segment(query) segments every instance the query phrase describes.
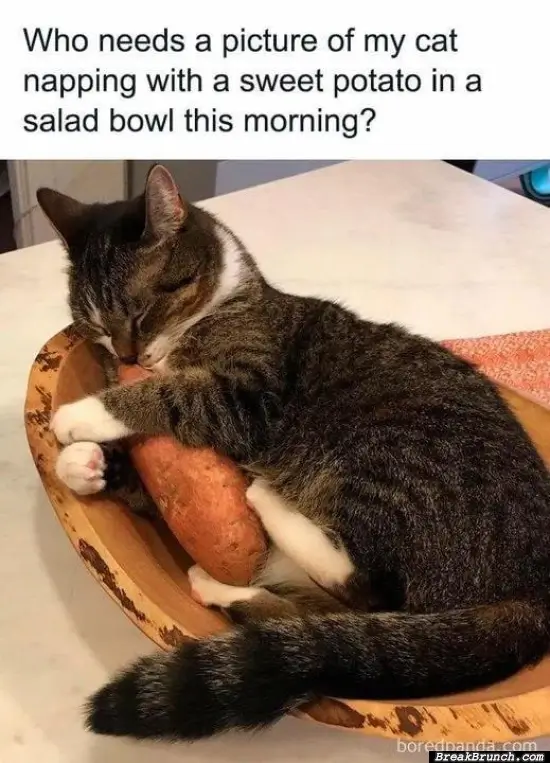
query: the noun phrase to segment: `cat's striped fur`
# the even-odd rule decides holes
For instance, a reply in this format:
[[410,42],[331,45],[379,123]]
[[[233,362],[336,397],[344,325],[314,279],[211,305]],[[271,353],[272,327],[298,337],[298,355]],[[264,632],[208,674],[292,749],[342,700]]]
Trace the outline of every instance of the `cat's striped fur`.
[[88,207],[44,189],[38,200],[65,241],[70,259],[71,310],[82,331],[124,357],[136,358],[160,372],[153,379],[127,388],[109,387],[97,397],[62,408],[52,426],[61,441],[103,442],[131,432],[170,433],[189,445],[207,445],[233,458],[257,478],[249,495],[276,547],[256,587],[229,590],[194,569],[192,582],[205,603],[225,606],[237,625],[231,633],[185,644],[170,654],[144,658],[121,673],[89,700],[87,725],[98,733],[174,739],[195,739],[236,728],[251,729],[271,723],[302,702],[324,694],[349,697],[408,698],[454,692],[490,683],[542,658],[550,641],[550,480],[542,460],[489,381],[441,347],[395,326],[371,323],[328,301],[285,294],[268,284],[241,242],[211,215],[181,200],[167,171],[153,168],[144,195],[133,202]]

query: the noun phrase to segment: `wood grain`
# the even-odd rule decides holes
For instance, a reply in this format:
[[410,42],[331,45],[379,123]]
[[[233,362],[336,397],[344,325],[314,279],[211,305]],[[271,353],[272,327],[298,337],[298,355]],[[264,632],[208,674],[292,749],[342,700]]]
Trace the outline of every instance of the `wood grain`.
[[[30,373],[25,410],[25,424],[31,452],[45,489],[60,521],[71,542],[89,571],[136,626],[163,649],[172,648],[186,638],[198,638],[227,629],[230,624],[220,615],[202,607],[191,598],[186,573],[191,561],[160,519],[155,523],[132,515],[120,504],[103,496],[81,497],[75,495],[56,478],[53,468],[60,448],[49,430],[51,411],[60,404],[72,401],[101,388],[103,379],[93,348],[81,340],[70,327],[51,339],[38,354]],[[453,696],[405,702],[384,702],[327,698],[304,706],[296,713],[299,717],[327,725],[365,734],[427,742],[461,742],[522,740],[550,734],[550,656],[533,669],[524,670],[506,681],[483,690]],[[550,466],[550,410],[511,390],[501,387],[502,395],[531,437],[546,463]]]

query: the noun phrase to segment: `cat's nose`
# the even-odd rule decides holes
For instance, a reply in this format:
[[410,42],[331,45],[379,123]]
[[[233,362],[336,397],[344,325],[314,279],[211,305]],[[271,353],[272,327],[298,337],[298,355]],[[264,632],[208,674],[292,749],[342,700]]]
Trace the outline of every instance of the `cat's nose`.
[[125,364],[128,365],[132,365],[136,363],[137,361],[137,355],[134,354],[132,355],[119,356],[120,361]]
[[126,364],[132,364],[136,363],[137,357],[137,349],[131,337],[126,336],[124,333],[120,335],[113,335],[112,344],[113,342],[113,347],[120,361]]

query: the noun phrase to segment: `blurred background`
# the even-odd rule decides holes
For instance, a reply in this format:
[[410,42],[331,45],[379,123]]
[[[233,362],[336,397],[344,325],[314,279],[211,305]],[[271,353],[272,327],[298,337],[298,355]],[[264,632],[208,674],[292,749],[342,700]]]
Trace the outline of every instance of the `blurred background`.
[[[141,192],[148,169],[155,159],[144,161],[0,161],[0,253],[52,240],[52,231],[36,204],[36,190],[41,186],[49,186],[85,201],[108,201],[128,197]],[[182,161],[163,162],[173,174],[183,194],[192,202],[198,201],[317,169],[338,162],[332,161]],[[550,206],[550,159],[526,161],[480,161],[444,160],[462,170],[526,196],[536,202]]]

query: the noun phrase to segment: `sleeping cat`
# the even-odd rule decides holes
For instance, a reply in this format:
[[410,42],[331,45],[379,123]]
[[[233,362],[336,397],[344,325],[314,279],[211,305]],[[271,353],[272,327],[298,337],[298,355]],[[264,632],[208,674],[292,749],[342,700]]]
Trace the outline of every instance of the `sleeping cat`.
[[88,701],[87,726],[100,734],[191,740],[235,728],[252,729],[268,725],[305,701],[324,695],[364,698],[411,698],[457,692],[497,681],[540,659],[550,647],[550,479],[543,462],[489,380],[439,345],[394,326],[365,321],[330,301],[288,295],[268,284],[242,242],[215,217],[183,200],[168,170],[156,164],[150,171],[143,195],[128,202],[86,205],[48,189],[39,190],[38,201],[65,244],[69,260],[70,307],[78,329],[113,355],[155,370],[153,378],[129,387],[111,386],[99,394],[60,408],[50,425],[64,446],[57,472],[78,493],[109,489],[110,455],[100,444],[116,442],[133,433],[171,434],[187,445],[211,447],[235,460],[255,478],[247,495],[272,541],[272,550],[255,585],[245,588],[222,585],[196,566],[189,571],[193,590],[208,605],[223,608],[236,624],[230,633],[184,644],[170,653],[146,657],[122,672]]

